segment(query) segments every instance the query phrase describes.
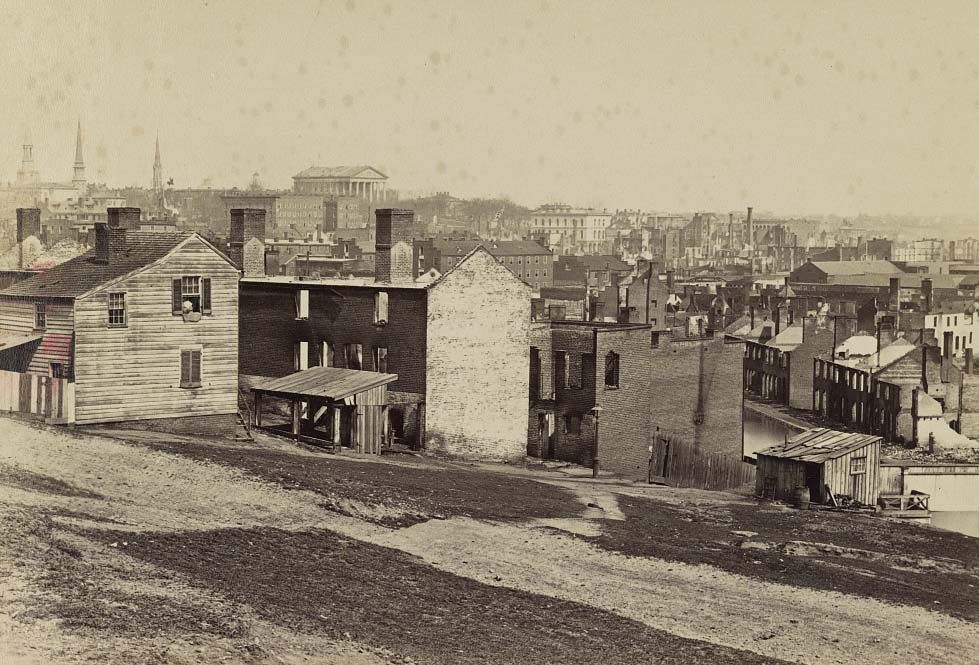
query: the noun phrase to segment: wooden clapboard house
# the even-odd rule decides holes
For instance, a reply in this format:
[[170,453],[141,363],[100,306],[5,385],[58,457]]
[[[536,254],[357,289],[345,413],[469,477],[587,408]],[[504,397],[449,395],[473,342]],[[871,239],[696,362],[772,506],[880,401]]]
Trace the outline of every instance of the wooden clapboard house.
[[225,256],[197,234],[141,232],[133,230],[139,218],[139,208],[109,208],[108,224],[96,224],[94,250],[0,291],[0,410],[38,414],[56,422],[87,424],[129,421],[196,432],[234,427],[237,412],[238,270]]

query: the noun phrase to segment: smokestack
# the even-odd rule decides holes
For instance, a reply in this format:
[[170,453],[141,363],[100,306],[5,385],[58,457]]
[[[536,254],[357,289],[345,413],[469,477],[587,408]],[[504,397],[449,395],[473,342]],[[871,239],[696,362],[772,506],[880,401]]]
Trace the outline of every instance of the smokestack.
[[669,294],[673,294],[674,287],[675,283],[675,271],[671,269],[666,271],[666,283],[667,289]]
[[258,208],[235,208],[230,210],[229,257],[240,271],[244,268],[245,245],[253,238],[257,238],[264,244],[266,236],[266,210]]
[[931,278],[923,278],[921,281],[921,291],[923,302],[924,311],[926,314],[931,312],[933,304],[933,282]]
[[746,236],[745,244],[749,245],[753,245],[753,237],[752,214],[753,209],[750,205],[747,209],[746,230]]
[[415,215],[413,210],[403,209],[380,208],[375,211],[376,220],[375,235],[375,278],[377,282],[386,283],[408,282],[413,280],[412,260],[413,252],[413,242],[415,233],[414,224]]
[[16,240],[18,244],[18,270],[24,270],[23,242],[29,237],[33,236],[40,238],[41,233],[40,220],[40,209],[36,208],[16,208]]

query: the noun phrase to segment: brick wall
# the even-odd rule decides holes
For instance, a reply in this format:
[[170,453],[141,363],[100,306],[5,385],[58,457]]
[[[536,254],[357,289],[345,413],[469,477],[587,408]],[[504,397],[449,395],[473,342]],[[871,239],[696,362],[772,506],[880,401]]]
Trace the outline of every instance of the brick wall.
[[979,375],[973,374],[961,374],[961,406],[962,412],[960,420],[961,433],[970,438],[979,438]]
[[245,243],[243,250],[243,271],[245,277],[262,277],[266,275],[265,252],[265,246],[264,242],[258,238],[254,237]]
[[426,448],[438,453],[488,459],[520,459],[525,455],[527,443],[527,398],[529,390],[529,338],[531,290],[485,250],[481,248],[459,264],[428,291],[428,311],[426,401]]
[[[722,337],[709,340],[678,341],[662,338],[658,347],[652,350],[651,415],[651,427],[675,434],[705,452],[740,455],[742,432],[742,375],[743,343],[726,343]],[[697,416],[699,397],[702,393],[703,398],[702,409],[702,423]]]
[[[239,362],[241,374],[278,378],[294,372],[294,349],[296,341],[310,342],[310,366],[318,365],[320,342],[329,341],[341,348],[344,343],[362,343],[364,369],[373,370],[373,348],[386,345],[388,351],[388,372],[398,374],[398,380],[389,385],[389,391],[418,394],[425,394],[426,311],[425,291],[421,289],[389,289],[388,325],[378,326],[373,324],[374,298],[375,288],[331,285],[327,286],[311,282],[284,283],[243,281],[240,285]],[[309,289],[309,320],[296,320],[295,296],[300,288]]]
[[803,342],[789,353],[789,375],[790,379],[789,394],[789,403],[791,407],[808,410],[812,410],[813,396],[813,362],[814,358],[823,354],[832,352],[834,335],[832,321],[827,319],[820,320],[814,317],[807,317],[803,322]]
[[[621,330],[599,330],[596,337],[596,367],[594,389],[597,405],[603,409],[598,422],[598,457],[601,468],[634,479],[648,478],[650,431],[650,400],[652,379],[649,329],[644,327]],[[619,384],[617,388],[605,386],[605,361],[609,351],[619,355]]]

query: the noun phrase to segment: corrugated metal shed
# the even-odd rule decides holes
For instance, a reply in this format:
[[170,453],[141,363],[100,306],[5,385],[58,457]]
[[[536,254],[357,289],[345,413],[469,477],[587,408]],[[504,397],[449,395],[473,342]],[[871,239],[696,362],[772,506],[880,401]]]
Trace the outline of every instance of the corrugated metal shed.
[[340,401],[346,398],[392,382],[398,379],[397,375],[357,370],[329,367],[315,367],[253,386],[252,391],[274,395],[294,397],[303,397],[336,401]]
[[858,433],[844,432],[823,428],[812,428],[789,439],[784,444],[760,451],[756,454],[785,459],[790,459],[802,462],[809,462],[820,463],[837,458],[881,440],[880,436]]

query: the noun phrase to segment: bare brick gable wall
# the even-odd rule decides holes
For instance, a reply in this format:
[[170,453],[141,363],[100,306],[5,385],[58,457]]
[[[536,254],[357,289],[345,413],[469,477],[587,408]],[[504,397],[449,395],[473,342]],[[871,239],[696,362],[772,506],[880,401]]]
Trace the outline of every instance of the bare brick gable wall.
[[[740,456],[742,432],[742,377],[743,343],[727,343],[719,336],[712,340],[674,341],[664,338],[652,352],[651,426],[676,435],[707,453],[722,453]],[[695,422],[698,400],[702,392],[703,424]],[[699,389],[701,373],[703,376],[703,391]]]
[[529,338],[531,289],[486,251],[481,249],[466,258],[429,290],[428,310],[426,404],[426,448],[437,453],[487,459],[522,459],[526,451],[527,398],[529,389]]

